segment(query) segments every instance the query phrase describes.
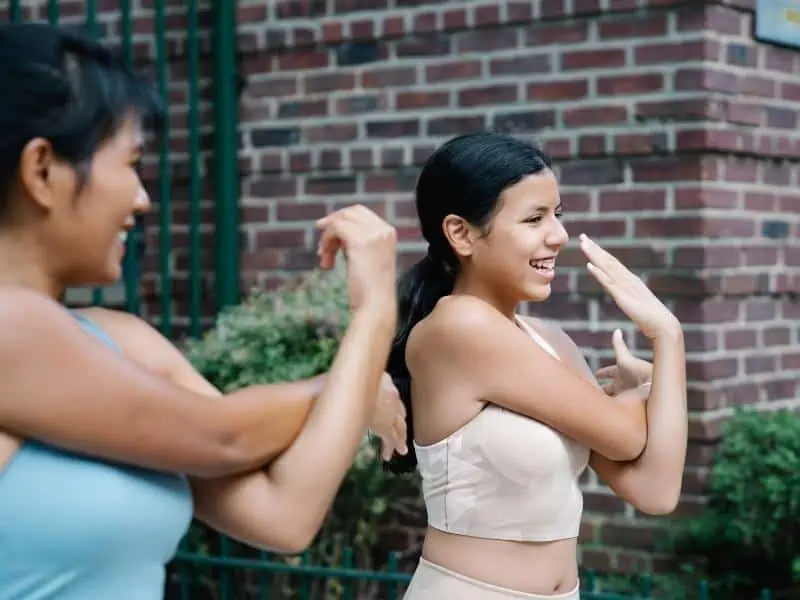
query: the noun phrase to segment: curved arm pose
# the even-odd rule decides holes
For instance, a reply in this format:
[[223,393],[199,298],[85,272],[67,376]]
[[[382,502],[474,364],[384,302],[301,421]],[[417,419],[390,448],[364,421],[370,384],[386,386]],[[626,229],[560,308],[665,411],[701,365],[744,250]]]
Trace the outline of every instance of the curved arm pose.
[[151,205],[135,168],[142,155],[143,129],[161,108],[151,90],[100,45],[45,24],[0,26],[0,331],[0,370],[3,374],[0,418],[0,598],[161,598],[165,566],[194,515],[224,532],[263,548],[296,552],[313,539],[370,422],[378,423],[390,450],[405,424],[391,385],[381,381],[396,322],[395,230],[364,207],[349,207],[321,219],[320,264],[329,269],[338,251],[347,254],[349,293],[353,315],[329,373],[309,381],[251,387],[223,396],[197,374],[170,343],[135,317],[99,309],[71,313],[58,302],[68,286],[107,284],[120,276],[125,234]]
[[583,505],[577,478],[590,464],[617,494],[647,513],[671,512],[679,496],[687,440],[685,362],[681,324],[636,276],[586,235],[579,240],[589,271],[653,344],[654,360],[651,385],[635,387],[611,397],[597,384],[573,342],[556,326],[518,316],[520,302],[541,302],[549,298],[557,257],[569,238],[560,221],[562,206],[557,182],[547,157],[534,147],[502,134],[482,133],[456,137],[437,150],[424,166],[416,189],[416,204],[422,232],[430,247],[426,256],[399,280],[399,324],[388,367],[406,404],[409,418],[409,455],[393,460],[395,470],[420,469],[429,522],[421,559],[407,598],[417,600],[439,597],[487,598],[538,597],[578,598],[576,543]]

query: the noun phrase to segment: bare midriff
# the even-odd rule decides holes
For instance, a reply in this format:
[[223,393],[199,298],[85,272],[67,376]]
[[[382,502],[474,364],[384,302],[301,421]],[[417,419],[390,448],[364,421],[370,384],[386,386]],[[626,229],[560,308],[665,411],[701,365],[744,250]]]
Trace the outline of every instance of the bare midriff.
[[488,539],[448,533],[428,527],[423,545],[422,556],[428,561],[459,574],[500,587],[522,592],[542,595],[567,593],[575,588],[578,582],[577,551],[577,538],[545,542],[524,542]]

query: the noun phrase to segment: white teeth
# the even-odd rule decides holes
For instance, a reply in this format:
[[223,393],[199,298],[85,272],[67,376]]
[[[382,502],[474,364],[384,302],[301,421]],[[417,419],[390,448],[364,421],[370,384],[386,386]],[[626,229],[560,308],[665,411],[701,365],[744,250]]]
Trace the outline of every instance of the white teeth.
[[123,244],[126,242],[128,234],[127,231],[123,231],[119,233],[119,239]]
[[553,271],[555,264],[555,259],[548,259],[541,261],[535,261],[537,262],[532,261],[530,263],[532,267],[542,271]]

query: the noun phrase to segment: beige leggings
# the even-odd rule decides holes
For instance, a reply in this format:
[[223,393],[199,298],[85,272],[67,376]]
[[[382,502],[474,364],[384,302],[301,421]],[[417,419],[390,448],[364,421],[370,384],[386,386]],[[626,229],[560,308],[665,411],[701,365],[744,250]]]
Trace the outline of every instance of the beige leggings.
[[417,568],[403,600],[505,600],[526,598],[530,600],[580,600],[579,584],[570,592],[551,595],[542,595],[517,591],[496,586],[467,577],[444,568],[421,558]]

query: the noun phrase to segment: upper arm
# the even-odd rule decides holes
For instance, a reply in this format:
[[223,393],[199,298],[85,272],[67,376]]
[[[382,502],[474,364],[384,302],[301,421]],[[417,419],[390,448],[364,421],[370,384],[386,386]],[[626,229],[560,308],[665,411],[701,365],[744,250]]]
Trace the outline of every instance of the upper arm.
[[151,372],[86,334],[64,308],[44,296],[25,290],[7,289],[0,292],[0,367],[3,374],[3,392],[0,396],[0,426],[15,435],[37,439],[74,451],[149,467],[178,472],[213,472],[228,461],[226,441],[217,423],[218,411],[210,410],[212,404],[202,402],[202,396]]
[[537,419],[594,450],[613,459],[628,460],[639,455],[644,445],[646,430],[643,414],[619,403],[561,361],[553,357],[535,343],[509,319],[481,301],[466,297],[453,297],[438,306],[425,335],[426,341],[437,347],[439,356],[449,355],[452,368],[458,369],[458,375],[482,399]]
[[[648,496],[648,490],[643,488],[642,482],[634,463],[614,461],[594,451],[590,458],[589,466],[595,471],[599,478],[624,500],[641,509],[641,499]],[[573,368],[590,382],[599,387],[595,378],[574,342],[558,327],[550,325],[550,330],[553,335],[559,338],[562,347],[568,354],[564,357]],[[648,395],[647,390],[642,387],[628,390],[614,397],[615,401],[641,410],[642,405],[646,402]]]
[[204,395],[213,396],[221,396],[220,392],[198,372],[184,355],[167,339],[159,332],[141,319],[131,314],[99,308],[88,308],[80,311],[102,328],[120,347],[125,356],[154,373],[160,375],[185,388]]

